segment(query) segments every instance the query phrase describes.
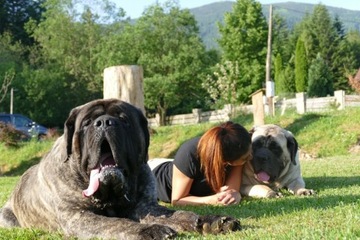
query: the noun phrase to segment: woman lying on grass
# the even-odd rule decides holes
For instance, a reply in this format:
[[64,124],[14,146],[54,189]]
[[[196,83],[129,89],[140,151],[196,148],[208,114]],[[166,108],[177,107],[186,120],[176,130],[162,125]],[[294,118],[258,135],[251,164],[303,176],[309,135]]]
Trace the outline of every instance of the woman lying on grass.
[[187,141],[181,145],[175,156],[174,160],[170,159],[154,159],[149,161],[149,165],[156,178],[157,186],[158,199],[164,202],[171,202],[172,205],[195,205],[206,204],[217,205],[215,204],[225,205],[236,204],[240,202],[241,198],[239,191],[241,183],[242,173],[242,168],[245,162],[252,158],[251,139],[247,130],[242,126],[236,123],[231,122],[227,122],[206,131],[201,137],[196,137]]

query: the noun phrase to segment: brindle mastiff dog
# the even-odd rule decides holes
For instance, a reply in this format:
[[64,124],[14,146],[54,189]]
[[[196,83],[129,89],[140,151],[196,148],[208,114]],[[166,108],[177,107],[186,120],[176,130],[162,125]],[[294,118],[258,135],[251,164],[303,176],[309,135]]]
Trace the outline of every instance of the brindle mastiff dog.
[[114,99],[108,100],[96,100],[73,109],[70,114],[64,126],[64,133],[55,143],[51,150],[39,163],[25,172],[11,196],[9,200],[0,211],[0,226],[7,227],[18,227],[39,228],[52,231],[61,231],[67,236],[75,236],[81,238],[145,239],[161,239],[174,237],[178,231],[196,231],[204,233],[216,233],[239,230],[241,225],[238,220],[225,216],[200,216],[190,211],[175,211],[159,205],[157,201],[154,178],[147,164],[147,158],[149,143],[149,135],[147,121],[142,112],[130,104]]
[[264,125],[253,128],[250,132],[252,136],[253,160],[246,163],[243,174],[241,190],[241,195],[260,198],[282,197],[282,194],[278,191],[282,188],[287,188],[292,194],[299,195],[311,195],[316,194],[314,190],[305,188],[305,183],[301,175],[300,164],[298,154],[298,144],[292,133],[276,125]]

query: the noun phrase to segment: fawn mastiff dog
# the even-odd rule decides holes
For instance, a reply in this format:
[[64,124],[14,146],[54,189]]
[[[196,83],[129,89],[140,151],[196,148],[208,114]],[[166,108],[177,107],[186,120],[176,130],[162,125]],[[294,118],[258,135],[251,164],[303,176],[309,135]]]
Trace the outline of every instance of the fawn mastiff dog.
[[250,132],[252,139],[253,157],[252,161],[248,161],[244,166],[241,190],[242,195],[261,198],[282,197],[282,194],[278,191],[282,188],[287,188],[292,194],[299,195],[311,195],[316,194],[314,190],[305,188],[305,183],[301,175],[300,164],[298,154],[298,144],[292,133],[276,125],[270,124],[254,127]]
[[189,211],[178,211],[172,210],[158,204],[156,194],[154,178],[147,163],[147,158],[149,143],[149,135],[147,121],[141,111],[129,104],[116,99],[96,100],[72,109],[64,126],[64,134],[57,139],[49,153],[45,155],[39,164],[33,166],[24,173],[8,201],[0,211],[0,227],[16,227],[37,228],[52,231],[62,231],[65,236],[74,236],[79,238],[128,239],[161,239],[174,237],[178,231],[195,231],[203,233],[219,233],[240,230],[240,224],[238,220],[227,216],[217,216],[213,215],[201,216]]

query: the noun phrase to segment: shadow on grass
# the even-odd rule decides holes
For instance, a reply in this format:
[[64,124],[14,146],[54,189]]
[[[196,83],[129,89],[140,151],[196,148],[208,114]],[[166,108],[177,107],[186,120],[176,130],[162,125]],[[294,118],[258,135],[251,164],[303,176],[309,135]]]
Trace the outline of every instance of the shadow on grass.
[[334,195],[320,196],[322,195],[303,197],[291,197],[287,196],[279,199],[255,199],[245,198],[239,206],[220,207],[208,206],[206,210],[202,209],[199,207],[188,208],[187,210],[194,211],[201,215],[213,214],[218,215],[227,215],[238,219],[257,218],[288,214],[309,209],[322,210],[327,210],[335,207],[340,205],[347,205],[355,203],[360,198],[360,194],[349,195]]
[[[317,195],[311,196],[294,196],[286,191],[282,191],[284,197],[276,199],[259,199],[244,197],[240,205],[228,206],[204,206],[200,207],[196,206],[178,207],[172,207],[178,209],[184,209],[196,212],[201,215],[213,214],[218,215],[228,215],[240,219],[268,217],[292,213],[309,209],[322,210],[326,210],[340,205],[350,205],[356,203],[360,197],[360,190],[354,193],[350,193],[342,190],[348,187],[357,186],[360,181],[360,176],[352,176],[350,177],[317,177],[305,178],[305,182],[307,182],[308,188],[314,189],[317,193]],[[328,189],[332,190],[328,191],[324,194],[322,192]]]
[[249,206],[251,205],[251,209],[248,207],[244,208],[241,206],[237,214],[237,217],[242,218],[254,218],[280,215],[290,213],[301,211],[309,209],[326,210],[339,206],[340,201],[342,205],[352,204],[358,200],[360,196],[359,194],[357,195],[337,195],[325,196],[317,195],[319,196],[299,197],[287,197],[271,201],[255,200],[250,204],[246,204]]
[[304,178],[305,184],[306,182],[306,187],[309,188],[319,191],[326,189],[340,189],[345,187],[354,186],[359,186],[360,180],[360,176],[337,177],[328,176],[324,176],[322,177],[310,177]]
[[22,161],[17,167],[13,168],[6,172],[2,173],[2,176],[19,176],[21,175],[28,169],[32,166],[40,162],[41,157],[36,157],[29,160],[23,161]]
[[312,123],[315,122],[321,118],[328,117],[330,117],[326,115],[322,115],[317,113],[309,113],[305,114],[300,118],[297,119],[292,123],[287,126],[283,127],[290,131],[295,135],[303,129],[303,128]]

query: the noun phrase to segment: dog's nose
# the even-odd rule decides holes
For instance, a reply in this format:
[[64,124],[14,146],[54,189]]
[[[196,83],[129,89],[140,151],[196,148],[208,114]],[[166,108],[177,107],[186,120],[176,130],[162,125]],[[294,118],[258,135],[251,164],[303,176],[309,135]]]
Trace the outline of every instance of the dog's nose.
[[116,122],[114,118],[107,116],[102,116],[98,118],[94,121],[94,124],[95,128],[105,128],[110,127],[116,125]]

